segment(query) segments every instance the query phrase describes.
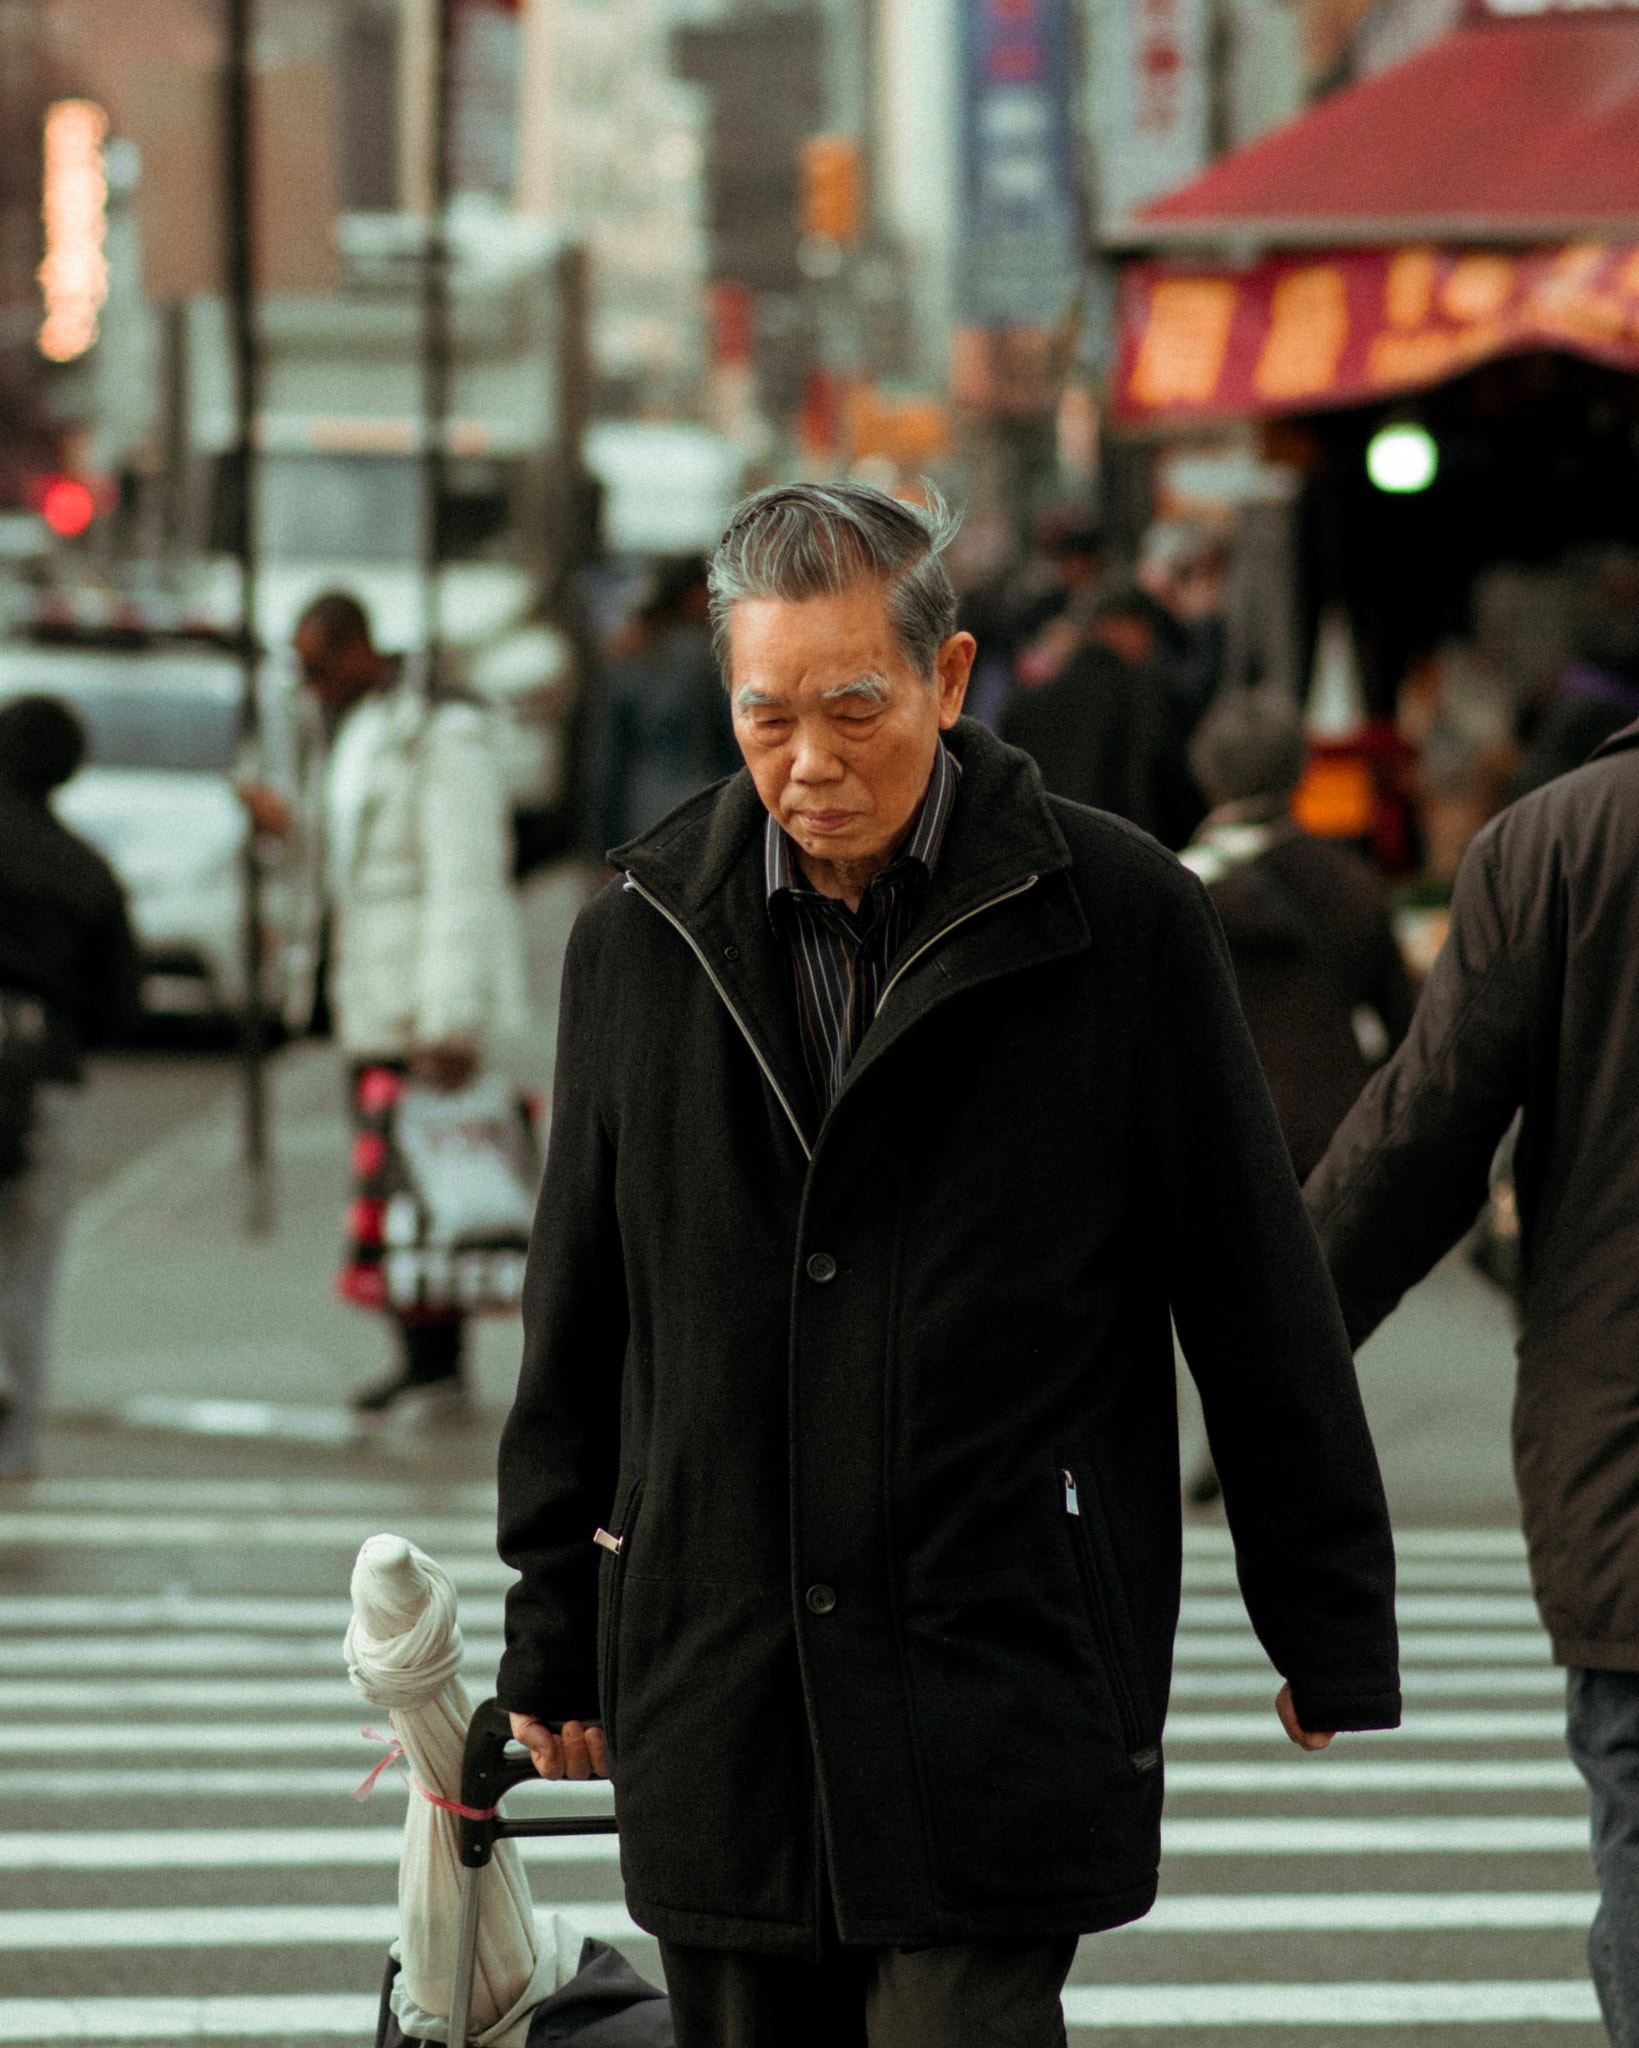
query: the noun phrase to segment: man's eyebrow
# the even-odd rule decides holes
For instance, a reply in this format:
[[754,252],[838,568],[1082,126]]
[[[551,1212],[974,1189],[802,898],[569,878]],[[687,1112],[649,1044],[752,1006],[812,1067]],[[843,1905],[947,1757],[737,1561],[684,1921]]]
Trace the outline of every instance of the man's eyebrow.
[[855,680],[823,692],[823,700],[828,702],[850,697],[859,697],[874,705],[879,706],[886,702],[890,694],[890,688],[884,678],[874,674],[868,674]]
[[768,694],[747,685],[737,692],[734,700],[736,709],[743,711],[753,708],[772,706],[777,701]]

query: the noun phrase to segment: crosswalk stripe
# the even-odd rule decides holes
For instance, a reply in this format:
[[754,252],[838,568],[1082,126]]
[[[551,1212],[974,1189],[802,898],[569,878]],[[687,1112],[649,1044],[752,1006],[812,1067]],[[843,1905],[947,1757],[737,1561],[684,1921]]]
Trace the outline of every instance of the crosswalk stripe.
[[1562,1928],[1587,1929],[1599,1904],[1599,1893],[1588,1890],[1524,1892],[1462,1892],[1215,1894],[1162,1896],[1135,1930],[1155,1934],[1232,1934],[1311,1931],[1344,1932],[1521,1930]]
[[[349,1768],[289,1767],[222,1769],[109,1769],[105,1766],[67,1771],[0,1770],[0,1801],[119,1801],[137,1803],[158,1799],[207,1801],[277,1799],[344,1799],[357,1787],[361,1774],[356,1764]],[[511,1795],[511,1801],[527,1801],[537,1794],[596,1799],[608,1789],[589,1784],[555,1787],[532,1781]],[[370,1796],[377,1801],[404,1795],[406,1789],[396,1774],[383,1774]]]
[[1518,1816],[1375,1817],[1355,1819],[1259,1816],[1254,1818],[1169,1819],[1163,1823],[1163,1854],[1175,1856],[1348,1855],[1368,1854],[1469,1855],[1588,1852],[1588,1823],[1584,1817]]
[[[123,1628],[209,1629],[285,1631],[310,1630],[331,1632],[337,1645],[353,1614],[349,1600],[329,1596],[287,1597],[248,1596],[207,1597],[181,1593],[152,1596],[13,1596],[0,1598],[0,1630],[18,1629],[109,1630]],[[463,1601],[461,1619],[465,1631],[477,1626],[499,1631],[503,1622],[503,1603],[498,1600]]]
[[[1530,1576],[1525,1560],[1438,1558],[1401,1558],[1397,1563],[1397,1585],[1402,1590],[1530,1592]],[[1185,1558],[1182,1583],[1185,1593],[1238,1592],[1239,1582],[1233,1556],[1217,1558]]]
[[[1484,1694],[1565,1698],[1566,1677],[1563,1668],[1478,1667],[1412,1668],[1401,1674],[1402,1693],[1409,1700]],[[1271,1698],[1279,1680],[1272,1666],[1263,1671],[1190,1668],[1173,1673],[1172,1697],[1179,1700],[1246,1698],[1264,1702]]]
[[1278,1763],[1200,1762],[1169,1763],[1166,1770],[1167,1792],[1245,1794],[1271,1792],[1324,1796],[1339,1794],[1387,1794],[1414,1791],[1456,1792],[1550,1790],[1583,1791],[1583,1779],[1567,1757],[1497,1762],[1326,1759],[1322,1770],[1312,1770],[1313,1759],[1296,1758]]
[[[1210,1894],[1165,1897],[1128,1931],[1158,1935],[1213,1935],[1302,1931],[1353,1932],[1586,1929],[1598,1905],[1598,1894],[1590,1891],[1547,1892]],[[0,1911],[0,1952],[325,1946],[386,1945],[399,1934],[399,1910],[394,1904],[294,1906],[280,1904],[246,1907],[116,1908]],[[603,1940],[639,1939],[643,1933],[620,1902],[575,1900],[536,1910],[558,1912],[584,1935]]]
[[0,2043],[73,2042],[336,2036],[368,2041],[374,2036],[379,2004],[376,1994],[299,1993],[280,1996],[49,1998],[0,2000]]
[[[258,1721],[139,1721],[121,1717],[121,1753],[240,1752],[246,1753],[352,1750],[366,1756],[358,1722]],[[1432,1711],[1410,1715],[1399,1731],[1364,1731],[1349,1738],[1355,1743],[1388,1740],[1398,1744],[1563,1740],[1564,1715],[1556,1711]],[[1286,1741],[1272,1708],[1262,1713],[1194,1711],[1169,1715],[1164,1739],[1171,1746]],[[0,1722],[0,1755],[39,1754],[103,1746],[108,1738],[104,1723]]]
[[498,1499],[493,1483],[443,1482],[423,1488],[412,1482],[357,1479],[243,1479],[224,1480],[58,1477],[38,1479],[13,1488],[12,1502],[24,1502],[31,1510],[150,1511],[164,1513],[288,1514],[298,1512],[369,1513],[477,1518],[493,1533]]
[[[1349,1736],[1351,1742],[1391,1740],[1398,1744],[1429,1742],[1563,1741],[1565,1729],[1564,1712],[1551,1710],[1434,1710],[1408,1714],[1399,1730],[1363,1731]],[[1170,1745],[1287,1740],[1272,1711],[1249,1713],[1198,1710],[1169,1715],[1164,1732]]]
[[[1084,1985],[1067,1987],[1063,1999],[1066,2024],[1079,2028],[1119,2028],[1427,2024],[1505,2024],[1597,2022],[1598,2010],[1592,1986],[1582,1979],[1508,1980],[1476,1982],[1221,1983],[1177,1985]],[[378,2001],[374,1994],[302,1993],[281,1996],[21,1999],[0,2000],[0,2042],[24,2043],[336,2036],[368,2039],[374,2031]]]
[[[316,1707],[345,1712],[357,1698],[345,1679],[292,1679],[265,1677],[253,1679],[127,1680],[120,1686],[120,1709],[209,1709],[229,1710]],[[0,1680],[0,1712],[51,1709],[82,1702],[65,1700],[62,1680]]]
[[[380,1518],[324,1518],[317,1516],[194,1516],[24,1513],[0,1513],[0,1547],[63,1549],[157,1547],[185,1549],[344,1549],[352,1551],[381,1531]],[[441,1519],[400,1512],[404,1528],[389,1533],[407,1533],[433,1556],[476,1551],[488,1561],[496,1540],[494,1522],[475,1518]]]
[[[1485,1660],[1509,1663],[1548,1664],[1552,1658],[1549,1640],[1542,1631],[1466,1630],[1407,1630],[1400,1632],[1399,1647],[1401,1665],[1468,1663]],[[1180,1630],[1174,1658],[1178,1664],[1206,1663],[1215,1664],[1254,1663],[1267,1666],[1266,1654],[1249,1627],[1239,1631]]]
[[[317,1707],[344,1712],[359,1702],[345,1679],[297,1679],[269,1675],[255,1678],[128,1679],[121,1685],[121,1709],[231,1710]],[[1491,1671],[1412,1672],[1403,1688],[1411,1698],[1505,1692],[1559,1698],[1564,1694],[1564,1674],[1558,1671],[1536,1672],[1506,1669]],[[1276,1681],[1254,1673],[1179,1672],[1172,1687],[1174,1700],[1239,1698],[1265,1706],[1272,1698]],[[73,1701],[65,1700],[64,1679],[0,1679],[0,1713],[60,1709]],[[336,1665],[336,1646],[329,1642],[325,1662]],[[107,1668],[118,1668],[120,1661],[111,1650]],[[11,1644],[5,1656],[11,1662]]]
[[1597,2022],[1600,2014],[1592,1984],[1580,1979],[1504,1981],[1162,1984],[1070,1986],[1063,1995],[1065,2017],[1069,2026],[1108,2029],[1265,2027],[1563,2023]]
[[[1525,1559],[1526,1549],[1523,1534],[1517,1529],[1490,1527],[1464,1528],[1395,1528],[1396,1559],[1415,1558]],[[1231,1557],[1235,1553],[1231,1534],[1226,1525],[1190,1524],[1184,1528],[1182,1548],[1185,1559]]]
[[[1507,1854],[1588,1851],[1588,1824],[1582,1816],[1335,1817],[1172,1818],[1163,1822],[1163,1853],[1182,1856],[1409,1854]],[[400,1829],[338,1826],[324,1829],[67,1831],[38,1830],[0,1835],[0,1870],[104,1870],[265,1867],[302,1868],[393,1865],[403,1844]],[[519,1845],[526,1860],[549,1863],[615,1860],[618,1851],[614,1835],[526,1838]]]
[[[149,1670],[184,1670],[188,1671],[319,1668],[334,1672],[341,1667],[340,1636],[307,1637],[268,1635],[133,1635],[125,1636],[10,1637],[4,1644],[7,1670],[75,1672]],[[494,1673],[502,1653],[500,1637],[466,1638],[464,1669]]]
[[[245,1908],[103,1908],[57,1911],[0,1911],[0,1952],[69,1950],[95,1952],[138,1949],[182,1950],[208,1948],[388,1945],[399,1933],[397,1905],[309,1906],[268,1905]],[[607,1941],[642,1937],[623,1904],[599,1901],[568,1904],[556,1908],[585,1936]]]
[[[1402,1627],[1438,1625],[1468,1627],[1496,1626],[1541,1628],[1536,1606],[1530,1595],[1455,1591],[1403,1593],[1396,1601],[1397,1618]],[[1180,1607],[1181,1625],[1187,1628],[1217,1628],[1248,1624],[1244,1604],[1239,1596],[1185,1594]]]
[[[290,1868],[397,1867],[403,1847],[403,1828],[333,1826],[321,1829],[244,1829],[69,1831],[43,1830],[0,1834],[0,1872]],[[612,1834],[521,1839],[519,1847],[526,1860],[543,1863],[618,1861],[618,1841]]]

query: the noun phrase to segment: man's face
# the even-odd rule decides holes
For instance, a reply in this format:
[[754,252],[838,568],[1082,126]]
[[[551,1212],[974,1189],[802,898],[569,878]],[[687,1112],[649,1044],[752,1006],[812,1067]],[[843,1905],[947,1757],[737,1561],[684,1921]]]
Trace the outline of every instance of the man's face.
[[885,864],[909,827],[928,788],[939,732],[956,723],[976,648],[970,634],[955,634],[939,649],[932,681],[919,676],[900,648],[880,583],[865,580],[840,594],[799,601],[745,599],[729,614],[734,731],[763,803],[812,863],[864,872]]
[[310,621],[300,624],[292,642],[305,685],[332,714],[341,714],[382,683],[386,665],[367,639],[328,640],[316,624]]

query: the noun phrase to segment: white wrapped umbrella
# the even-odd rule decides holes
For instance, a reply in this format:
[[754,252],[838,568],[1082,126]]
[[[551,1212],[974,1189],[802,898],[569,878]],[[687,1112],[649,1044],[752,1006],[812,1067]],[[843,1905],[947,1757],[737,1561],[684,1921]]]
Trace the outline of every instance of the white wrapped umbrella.
[[[386,1708],[415,1788],[409,1803],[399,1883],[400,1937],[393,1951],[401,1965],[390,2000],[401,2027],[409,2036],[446,2042],[463,1883],[458,1851],[458,1815],[464,1743],[473,1708],[458,1675],[463,1650],[454,1585],[440,1567],[406,1539],[384,1534],[370,1538],[360,1550],[351,1581],[354,1615],[344,1645],[350,1680],[363,1699]],[[523,2048],[532,2009],[575,1975],[582,1946],[581,1933],[556,1913],[535,1914],[516,1842],[497,1842],[483,1890],[469,2036],[481,2048]]]

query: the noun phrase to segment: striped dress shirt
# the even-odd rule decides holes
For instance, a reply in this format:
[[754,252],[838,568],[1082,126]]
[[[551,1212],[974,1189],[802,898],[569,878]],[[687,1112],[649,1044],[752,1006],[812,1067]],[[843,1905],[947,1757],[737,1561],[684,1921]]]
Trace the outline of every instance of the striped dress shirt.
[[864,889],[858,911],[811,888],[804,880],[795,845],[770,813],[765,824],[765,886],[770,915],[786,947],[805,1060],[821,1111],[828,1109],[876,1012],[910,928],[926,881],[936,866],[956,795],[960,768],[941,740],[927,794],[911,830],[892,862]]

